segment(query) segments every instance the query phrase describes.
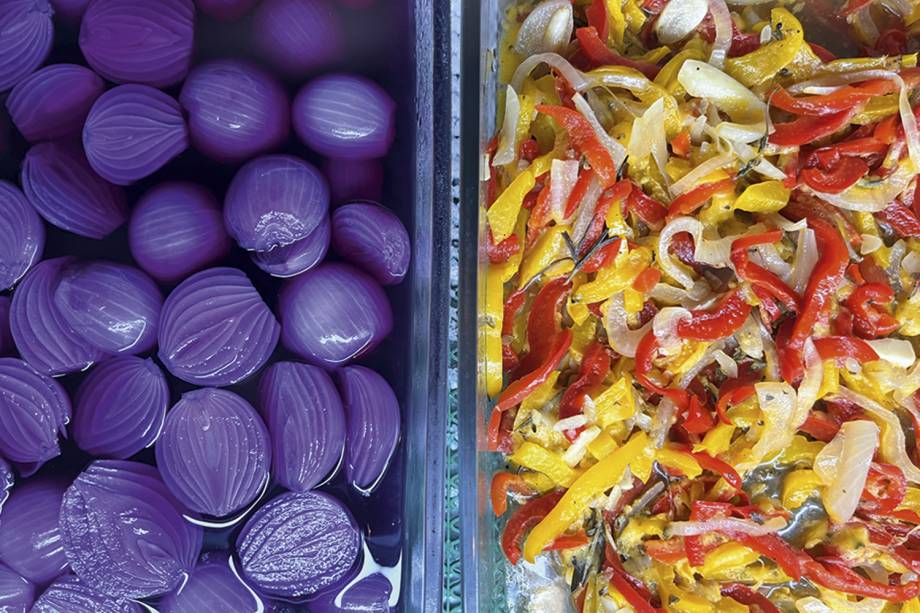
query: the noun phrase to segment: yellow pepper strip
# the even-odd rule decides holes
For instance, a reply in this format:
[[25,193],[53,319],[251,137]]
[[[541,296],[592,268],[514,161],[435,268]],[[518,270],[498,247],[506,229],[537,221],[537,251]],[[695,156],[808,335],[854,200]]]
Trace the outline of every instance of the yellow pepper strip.
[[613,264],[609,264],[599,271],[594,280],[579,287],[574,293],[577,300],[589,304],[606,300],[616,293],[630,287],[639,273],[650,265],[652,260],[652,251],[645,247],[639,247],[623,253],[622,250],[614,260]]
[[838,393],[839,387],[839,371],[834,360],[826,360],[823,364],[823,371],[822,382],[818,392],[817,398],[820,399],[827,395]]
[[569,527],[583,512],[592,499],[611,488],[621,480],[627,468],[644,454],[650,443],[648,437],[643,431],[632,437],[627,443],[592,466],[574,482],[551,512],[529,533],[524,545],[524,558],[532,563],[538,554],[559,535],[566,531]]
[[792,442],[785,448],[778,461],[782,463],[792,464],[813,465],[816,455],[824,448],[824,443],[820,441],[810,441],[801,435],[796,435],[792,438]]
[[618,544],[625,550],[629,550],[634,548],[641,544],[647,537],[663,537],[669,521],[665,517],[661,516],[643,517],[637,516],[630,519],[627,523],[618,539]]
[[[529,137],[531,125],[535,114],[535,107],[539,98],[542,94],[532,80],[528,80],[524,85],[523,92],[519,97],[519,116],[515,131],[515,143],[521,143]],[[534,173],[535,178],[540,174]]]
[[595,419],[602,429],[606,429],[613,424],[634,416],[636,410],[631,379],[627,373],[593,400],[595,407]]
[[481,327],[482,333],[480,350],[484,357],[483,364],[487,393],[490,397],[494,397],[501,393],[503,382],[502,339],[501,335],[503,315],[503,294],[504,284],[502,278],[503,272],[499,267],[489,269],[486,280],[485,297],[485,306],[486,318]]
[[727,58],[725,66],[726,72],[747,87],[752,87],[766,82],[793,61],[804,43],[803,29],[799,21],[787,9],[777,8],[770,12],[774,31],[780,30],[782,38],[773,41],[752,52],[736,58]]
[[520,173],[502,193],[488,210],[486,216],[492,233],[493,239],[496,244],[508,238],[513,232],[525,197],[533,188],[535,184],[535,176],[529,169]]
[[628,315],[629,314],[635,314],[641,312],[644,306],[645,301],[642,293],[630,287],[626,287],[624,290],[624,307]]
[[791,190],[785,187],[781,181],[765,181],[748,186],[744,191],[734,202],[734,208],[750,212],[767,213],[777,212],[786,206],[790,198]]
[[721,545],[707,554],[703,565],[698,568],[699,573],[705,578],[726,581],[738,577],[738,572],[748,565],[757,562],[760,557],[758,553],[740,544],[729,542]]
[[596,338],[597,328],[597,320],[593,318],[587,318],[581,324],[577,324],[573,330],[573,338],[571,347],[571,351],[578,360],[582,357],[585,351]]
[[520,279],[519,286],[523,287],[536,275],[544,271],[545,278],[550,278],[566,274],[572,270],[575,264],[570,260],[561,261],[558,265],[548,269],[552,263],[566,256],[565,243],[563,233],[570,232],[568,225],[557,225],[547,228],[529,251],[520,268]]
[[554,488],[556,484],[554,481],[542,473],[538,472],[525,472],[521,474],[521,476],[524,482],[530,487],[540,493],[546,492]]
[[[626,0],[623,6],[623,13],[628,29],[634,34],[638,34],[644,25],[647,18],[645,14],[641,9],[637,0]],[[615,2],[617,0],[608,0],[608,5],[611,1]]]
[[878,96],[870,99],[865,105],[852,119],[851,123],[858,125],[864,125],[873,123],[899,112],[899,102],[897,93],[892,95]]
[[527,413],[535,409],[542,409],[556,394],[555,384],[559,376],[559,371],[553,371],[547,379],[522,401],[519,413]]
[[573,484],[578,477],[578,473],[567,465],[559,455],[547,450],[543,447],[529,441],[525,441],[517,449],[513,455],[509,456],[508,461],[528,469],[545,474],[557,484],[563,487],[568,487]]
[[920,489],[913,487],[907,487],[905,495],[897,510],[909,510],[920,513]]
[[902,604],[901,613],[920,613],[920,597],[916,597]]
[[658,586],[661,593],[661,599],[667,610],[679,613],[711,613],[716,609],[715,604],[704,597],[678,587],[674,582],[674,571],[672,567],[659,563],[655,563],[655,568],[659,576]]
[[702,474],[702,470],[699,464],[693,456],[685,452],[666,447],[657,450],[656,458],[659,463],[666,467],[678,470],[688,478],[693,479]]
[[706,353],[711,343],[690,340],[684,342],[680,352],[668,365],[667,370],[675,375],[681,375],[687,372],[697,365]]
[[618,446],[611,435],[605,431],[602,430],[598,436],[588,444],[588,451],[597,461],[602,459],[614,451]]
[[624,42],[624,36],[626,28],[626,18],[623,13],[621,0],[606,0],[606,4],[608,20],[608,41],[615,49],[622,50]]
[[783,484],[782,503],[785,508],[790,509],[797,509],[809,498],[818,495],[823,484],[821,480],[815,472],[811,470],[804,469],[790,472],[786,477]]
[[694,445],[693,452],[705,452],[714,457],[718,456],[727,451],[730,447],[733,434],[735,429],[734,425],[724,423],[720,421],[717,425],[708,431],[701,442]]
[[914,293],[906,300],[900,302],[895,311],[895,317],[901,324],[898,333],[904,336],[916,336],[920,335],[920,293]]

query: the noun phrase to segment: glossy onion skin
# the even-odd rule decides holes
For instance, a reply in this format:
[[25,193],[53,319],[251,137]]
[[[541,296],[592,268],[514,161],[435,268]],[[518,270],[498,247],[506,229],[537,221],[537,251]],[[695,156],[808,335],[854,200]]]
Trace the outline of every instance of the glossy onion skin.
[[104,82],[97,74],[83,66],[72,64],[54,64],[40,69],[19,83],[12,91],[6,103],[11,119],[21,133],[31,142],[36,142],[66,137],[80,133],[87,115],[94,102],[104,92]]
[[93,0],[84,15],[80,30],[79,45],[89,65],[98,73],[109,80],[118,83],[140,83],[158,87],[167,87],[182,81],[188,73],[192,60],[194,36],[195,10],[192,0],[159,0],[155,3],[148,0]]
[[231,243],[224,227],[222,214],[218,202],[208,190],[195,184],[182,182],[173,182],[160,185],[145,193],[133,210],[128,229],[131,254],[137,262],[149,275],[164,283],[172,283],[219,261],[228,255]]
[[0,30],[3,34],[0,38],[0,93],[10,89],[37,69],[44,61],[50,52],[53,41],[52,7],[47,0],[0,0]]
[[328,216],[307,236],[289,245],[278,247],[266,252],[252,252],[250,258],[263,271],[275,277],[284,278],[295,276],[318,265],[326,255],[330,244],[331,225]]
[[319,225],[327,214],[329,205],[329,193],[325,179],[315,167],[302,159],[285,155],[262,156],[246,164],[235,175],[227,191],[224,206],[224,221],[229,234],[244,249],[252,251],[268,251],[277,247],[287,245],[306,237]]
[[10,491],[14,484],[14,476],[11,468],[7,461],[0,458],[0,512],[2,512],[3,506],[8,499]]
[[360,533],[348,509],[332,496],[317,492],[297,493],[289,492],[275,498],[257,510],[247,522],[237,539],[237,548],[244,577],[264,594],[289,599],[300,599],[336,583],[348,574],[357,559],[361,545]]
[[207,388],[186,393],[168,414],[162,435],[156,445],[157,464],[164,482],[176,498],[190,510],[216,517],[226,517],[243,509],[259,496],[269,477],[269,434],[263,422],[252,406],[240,396],[226,390]]
[[400,283],[408,272],[411,254],[410,240],[407,230],[400,220],[392,211],[372,202],[357,202],[344,205],[335,210],[332,217],[332,247],[338,255],[360,267],[372,275],[381,285],[392,285]]
[[129,356],[119,356],[107,360],[92,369],[80,385],[74,398],[74,418],[71,431],[74,440],[81,449],[94,456],[125,459],[152,445],[160,434],[170,400],[168,383],[162,371],[152,360]]
[[226,554],[214,552],[204,554],[192,573],[189,579],[180,592],[170,594],[160,601],[157,608],[160,613],[200,613],[211,611],[242,613],[257,613],[264,610],[266,602],[241,580],[230,566],[232,562]]
[[105,261],[75,262],[64,268],[54,295],[55,302],[59,311],[74,331],[88,343],[107,353],[141,354],[148,351],[156,345],[158,322],[163,300],[162,294],[152,279],[139,269],[124,264]]
[[224,162],[233,162],[247,159],[276,147],[286,139],[290,130],[290,113],[287,95],[280,82],[270,74],[254,64],[237,60],[216,60],[198,66],[188,75],[178,99],[189,115],[189,128],[193,145],[208,157]]
[[4,237],[0,242],[0,291],[11,288],[41,257],[45,242],[45,228],[40,218],[22,192],[14,185],[5,181],[0,181],[0,237]]
[[11,613],[25,613],[30,611],[35,597],[35,587],[28,581],[6,565],[0,563],[0,610]]
[[319,77],[306,84],[297,95],[292,106],[293,123],[296,132],[310,148],[326,156],[341,159],[369,159],[383,157],[388,152],[395,135],[394,118],[396,106],[391,97],[377,84],[364,77],[340,73]]
[[339,394],[330,376],[319,367],[293,362],[279,362],[266,369],[259,386],[260,410],[271,435],[273,459],[273,478],[290,491],[306,492],[331,476],[341,462],[345,441],[345,415]]
[[0,296],[0,357],[15,355],[15,346],[10,327],[10,322],[11,298],[7,296]]
[[280,333],[279,324],[246,275],[237,269],[218,267],[196,273],[178,285],[166,299],[161,314],[159,334],[159,357],[168,370],[176,377],[193,384],[218,387],[235,384],[249,377],[265,364],[277,344]]
[[58,522],[62,497],[67,484],[61,480],[36,478],[20,483],[14,490],[3,511],[3,520],[0,524],[0,561],[34,584],[44,585],[66,571],[67,561],[61,540]]
[[84,370],[103,357],[103,353],[82,340],[70,326],[55,304],[54,293],[64,268],[75,260],[72,256],[42,261],[32,268],[19,285],[13,295],[10,314],[10,328],[19,355],[35,369],[43,374],[57,375]]
[[200,10],[211,18],[224,21],[228,21],[238,19],[247,13],[257,4],[258,0],[196,0],[196,4]]
[[340,607],[335,605],[335,601],[338,595],[338,590],[333,590],[310,602],[310,613],[358,613],[371,612],[386,613],[390,611],[389,602],[392,586],[387,578],[379,573],[374,573],[362,579],[353,585],[343,594]]
[[94,239],[104,238],[124,223],[127,217],[126,197],[122,189],[103,179],[95,173],[79,148],[56,142],[36,144],[26,154],[21,174],[23,190],[31,204],[44,219],[58,228]]
[[82,582],[75,575],[67,574],[56,579],[41,595],[35,603],[30,613],[142,613],[143,609],[136,603],[126,600],[118,600],[110,598],[97,592]]
[[279,296],[279,311],[282,321],[282,340],[286,348],[312,363],[329,368],[342,365],[373,350],[392,330],[392,312],[387,298],[380,285],[365,273],[348,264],[326,263],[286,282]]
[[291,77],[303,77],[340,59],[344,46],[344,34],[342,25],[331,4],[325,0],[263,0],[253,13],[253,32],[255,45],[276,68]]
[[188,147],[188,130],[178,102],[168,95],[147,85],[128,84],[117,87],[103,94],[92,107],[83,129],[83,143],[89,163],[100,176],[117,185],[128,185],[156,172]]
[[65,428],[70,419],[71,411],[70,401],[63,387],[55,380],[37,372],[25,362],[16,358],[0,358],[0,455],[13,462],[26,463],[42,463],[60,454],[58,436],[67,434]]
[[94,590],[115,598],[144,598],[169,592],[180,584],[194,566],[202,545],[202,530],[182,518],[181,508],[166,488],[154,467],[136,462],[112,460],[97,460],[81,473],[65,493],[61,509],[60,523],[66,555],[71,567],[80,579]]
[[383,166],[379,160],[372,159],[366,160],[356,160],[326,159],[323,164],[323,171],[329,183],[332,203],[338,204],[353,200],[364,200],[379,201],[382,195],[384,176]]

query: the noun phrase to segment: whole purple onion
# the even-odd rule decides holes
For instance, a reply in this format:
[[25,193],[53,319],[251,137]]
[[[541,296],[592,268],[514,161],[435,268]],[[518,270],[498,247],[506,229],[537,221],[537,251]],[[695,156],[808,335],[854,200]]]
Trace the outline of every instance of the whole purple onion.
[[196,0],[196,3],[201,11],[210,17],[217,20],[228,21],[238,19],[246,14],[259,0]]
[[44,591],[31,609],[30,613],[141,613],[143,610],[140,605],[129,600],[110,598],[94,590],[82,582],[75,575],[67,574],[58,578]]
[[262,270],[271,275],[282,278],[286,278],[297,275],[314,267],[322,261],[326,254],[330,243],[331,225],[327,216],[308,236],[293,243],[264,252],[252,252],[250,258]]
[[233,561],[227,554],[220,552],[210,552],[204,554],[181,591],[172,593],[160,601],[157,609],[162,613],[201,613],[207,611],[222,611],[238,613],[260,613],[265,610],[265,602],[258,594],[245,584],[238,574]]
[[[310,602],[310,613],[387,613],[393,609],[390,605],[390,600],[393,587],[388,579],[380,573],[373,573],[359,580],[344,591],[338,606],[336,602],[339,598],[339,590],[332,590],[329,594],[324,594]],[[364,555],[368,555],[367,550]]]
[[292,106],[293,123],[296,132],[305,143],[314,150],[326,156],[341,159],[369,159],[386,156],[395,136],[394,119],[396,105],[390,96],[377,84],[364,77],[348,74],[330,74],[315,79],[306,84],[297,95]]
[[6,105],[13,122],[21,133],[31,142],[54,139],[79,134],[90,108],[104,90],[103,80],[94,72],[82,66],[73,64],[54,64],[40,69],[17,84],[7,100]]
[[357,202],[344,205],[335,210],[332,217],[332,247],[339,256],[359,266],[371,274],[383,285],[392,285],[402,282],[408,271],[411,250],[408,232],[397,216],[388,209],[371,202]]
[[51,224],[64,230],[91,238],[102,239],[123,224],[127,217],[126,199],[123,190],[100,177],[92,170],[81,149],[63,143],[49,142],[35,145],[27,153],[22,167],[21,180],[26,197],[41,216]]
[[71,433],[76,444],[86,452],[98,457],[125,459],[152,445],[160,434],[169,403],[169,387],[163,372],[152,360],[129,356],[120,356],[106,360],[90,371],[77,390],[74,400],[74,417]]
[[0,513],[2,510],[3,506],[8,499],[10,491],[14,484],[14,477],[11,466],[6,461],[0,458]]
[[192,0],[160,0],[153,2],[146,0],[93,0],[84,14],[80,31],[79,45],[89,65],[102,76],[117,83],[133,82],[159,87],[168,87],[184,79],[190,68],[193,51],[195,9]]
[[388,299],[379,284],[366,274],[347,264],[326,263],[286,282],[279,296],[279,311],[282,322],[282,340],[286,348],[313,363],[327,367],[340,366],[373,350],[392,330],[392,313]]
[[133,210],[128,229],[131,254],[140,266],[155,279],[167,283],[175,282],[224,258],[229,253],[231,242],[224,227],[222,214],[219,205],[214,197],[207,189],[190,183],[174,182],[160,185],[145,193]]
[[316,492],[282,494],[258,509],[247,522],[237,539],[237,547],[244,577],[265,594],[286,599],[301,599],[338,582],[350,572],[358,557],[361,545],[361,536],[353,518],[345,506],[329,495]]
[[37,69],[47,57],[52,47],[53,39],[52,7],[47,0],[0,0],[0,67],[0,92],[8,90]]
[[194,146],[208,156],[222,162],[232,162],[247,159],[276,147],[286,139],[290,130],[290,113],[287,95],[280,82],[267,72],[253,64],[238,60],[216,60],[198,66],[188,75],[178,100],[188,113],[189,128]]
[[273,155],[258,158],[244,165],[234,177],[226,194],[224,206],[224,221],[229,233],[243,249],[254,251],[266,251],[295,242],[306,237],[322,222],[328,211],[329,195],[325,180],[316,168],[307,162],[293,156]]
[[150,86],[130,84],[116,87],[102,95],[91,108],[83,129],[83,143],[89,163],[100,176],[117,185],[128,185],[152,174],[188,148],[188,130],[178,102],[168,95]]
[[254,373],[265,364],[277,344],[281,328],[270,310],[245,274],[237,269],[220,267],[205,270],[193,275],[177,286],[167,298],[162,309],[159,333],[159,357],[168,370],[176,377],[193,384],[212,386],[224,386],[238,383]]
[[0,243],[0,290],[5,290],[10,288],[25,275],[29,268],[41,258],[45,242],[45,228],[40,218],[21,191],[13,185],[5,181],[0,181],[0,236],[5,237]]
[[200,552],[202,541],[202,529],[182,519],[181,508],[166,488],[154,467],[136,462],[112,460],[97,460],[81,473],[65,493],[61,507],[60,527],[66,555],[72,569],[83,582],[96,591],[114,598],[144,598],[166,593],[177,587],[191,571]]
[[10,329],[20,356],[34,368],[44,374],[57,375],[84,370],[103,357],[103,353],[98,349],[89,345],[72,329],[55,304],[54,295],[64,267],[75,261],[71,256],[42,261],[32,268],[19,285],[13,295],[10,314]]
[[70,421],[71,409],[70,401],[63,387],[55,380],[39,373],[23,361],[15,358],[0,358],[0,454],[11,462],[40,464],[60,454],[58,437],[66,435],[65,425]]
[[30,611],[35,598],[35,587],[27,580],[6,565],[0,563],[0,611],[11,613],[26,613]]
[[263,0],[254,13],[253,28],[255,45],[276,68],[292,77],[302,77],[316,70],[327,66],[339,60],[344,49],[344,35],[342,23],[331,5],[325,0]]
[[7,296],[0,296],[0,357],[7,356],[15,354],[15,346],[10,327],[10,321],[11,299]]
[[17,485],[3,510],[3,519],[0,523],[0,560],[30,582],[40,585],[46,584],[64,572],[67,566],[58,523],[62,497],[67,484],[60,480],[38,478],[25,481]]
[[52,5],[55,17],[57,17],[73,23],[78,23],[88,7],[90,0],[51,0]]
[[329,183],[332,203],[337,204],[353,200],[367,200],[376,201],[380,200],[382,194],[384,177],[383,167],[380,161],[375,159],[361,160],[333,159],[326,159],[323,165],[323,172]]
[[333,475],[342,460],[345,441],[345,416],[337,390],[329,375],[319,367],[291,362],[278,362],[267,369],[261,380],[259,388],[261,414],[264,418],[272,439],[273,475],[277,482],[292,491],[308,491]]

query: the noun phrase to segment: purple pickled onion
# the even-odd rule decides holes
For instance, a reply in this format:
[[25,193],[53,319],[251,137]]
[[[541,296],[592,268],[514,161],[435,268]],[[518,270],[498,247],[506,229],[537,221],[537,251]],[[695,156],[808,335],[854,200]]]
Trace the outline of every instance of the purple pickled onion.
[[10,288],[25,275],[29,268],[41,258],[45,242],[45,228],[40,218],[21,191],[15,186],[5,181],[0,181],[0,237],[4,237],[0,244],[0,290],[5,290]]
[[357,560],[361,545],[361,535],[350,512],[337,500],[323,492],[284,493],[258,509],[247,522],[237,539],[237,548],[244,577],[264,594],[289,599],[301,599],[336,583],[348,575]]
[[114,598],[144,598],[166,593],[181,585],[193,568],[202,544],[202,530],[183,519],[180,505],[170,494],[154,467],[136,462],[109,460],[97,460],[81,473],[64,494],[60,524],[66,555],[72,569],[81,580],[94,590]]
[[123,600],[113,599],[97,592],[82,582],[76,576],[68,574],[58,578],[44,591],[31,609],[30,613],[141,613],[145,610],[138,604],[129,600]]
[[74,262],[64,268],[54,295],[55,304],[71,328],[88,343],[107,353],[140,354],[148,351],[156,345],[158,323],[163,297],[154,281],[139,269],[120,263],[102,261]]
[[45,479],[31,479],[17,485],[4,508],[0,529],[0,560],[30,582],[40,585],[46,584],[63,573],[68,566],[61,539],[59,520],[61,502],[67,483],[59,480]]
[[156,445],[156,460],[164,482],[176,498],[190,510],[216,517],[226,517],[246,507],[262,492],[269,479],[269,434],[260,417],[248,402],[236,394],[225,390],[206,388],[185,393],[168,414],[162,434]]
[[78,23],[88,7],[90,0],[50,0],[53,8],[55,17],[71,22]]
[[14,355],[15,353],[15,346],[10,327],[10,321],[11,299],[7,296],[0,296],[0,357]]
[[364,269],[377,279],[383,285],[393,285],[401,282],[408,272],[411,250],[408,232],[400,220],[392,211],[372,202],[357,202],[344,205],[335,210],[332,217],[332,247],[338,255]]
[[7,613],[26,613],[30,611],[36,595],[35,587],[27,580],[6,565],[0,563],[0,611]]
[[183,80],[189,71],[193,53],[195,9],[191,0],[93,0],[84,14],[80,31],[79,45],[89,65],[102,76],[117,83],[140,83],[158,87],[171,86]]
[[89,345],[72,329],[55,304],[54,294],[64,268],[75,260],[72,256],[41,261],[27,274],[14,292],[10,314],[10,328],[19,355],[35,369],[43,374],[56,375],[84,370],[103,357],[102,351]]
[[277,343],[281,328],[270,310],[245,274],[237,269],[220,267],[199,272],[179,284],[166,299],[161,315],[159,334],[159,357],[168,370],[176,377],[193,384],[219,387],[238,383],[253,374],[266,363]]
[[73,439],[80,448],[94,456],[124,459],[152,445],[160,434],[170,400],[168,383],[162,371],[152,360],[129,356],[120,356],[106,360],[91,370],[78,389],[74,399],[74,416],[71,432]]
[[234,560],[223,552],[210,552],[203,555],[187,582],[180,591],[171,594],[162,599],[158,605],[159,613],[200,613],[208,611],[242,613],[262,613],[265,609],[265,603],[261,597],[243,582],[236,569]]
[[363,160],[351,160],[327,159],[323,165],[323,172],[329,183],[332,203],[338,204],[352,200],[367,200],[376,201],[381,198],[383,187],[384,174],[381,162],[375,159]]
[[326,255],[330,243],[331,225],[327,216],[308,236],[293,243],[264,252],[252,252],[250,256],[253,262],[263,271],[271,275],[282,278],[295,276],[318,265]]
[[325,179],[317,169],[306,161],[292,156],[273,155],[258,158],[244,165],[234,177],[226,194],[224,206],[224,222],[229,233],[243,249],[254,251],[266,251],[295,242],[308,236],[326,217],[329,205],[329,194]]
[[308,491],[333,475],[342,460],[345,441],[345,416],[340,397],[330,376],[319,367],[291,362],[279,362],[266,369],[259,386],[260,409],[272,439],[273,475],[276,481],[291,491]]
[[[343,590],[340,601],[339,596],[340,590],[333,590],[310,602],[310,613],[387,613],[392,610],[389,604],[390,596],[393,588],[389,580],[380,573],[375,573],[369,575]],[[335,604],[339,599],[340,605]]]
[[217,60],[197,66],[185,81],[179,99],[189,116],[189,128],[193,145],[209,157],[225,162],[241,161],[275,148],[287,139],[290,129],[290,113],[287,95],[280,82],[270,74],[257,66],[240,60]]
[[168,95],[150,86],[130,84],[118,86],[102,95],[92,107],[83,129],[83,143],[89,163],[100,176],[118,185],[128,185],[152,174],[188,148],[188,130],[178,102]]
[[65,425],[70,421],[71,409],[70,401],[63,387],[55,380],[37,372],[25,362],[16,358],[0,358],[0,455],[13,462],[28,463],[42,463],[60,454],[58,437],[66,435]]
[[54,33],[52,20],[53,10],[48,0],[0,0],[0,92],[8,90],[37,69],[47,57],[52,47]]
[[386,156],[395,136],[394,119],[396,106],[394,101],[379,85],[364,77],[347,74],[332,74],[316,78],[305,85],[297,95],[292,106],[293,123],[296,132],[307,145],[319,153],[329,157],[343,159],[369,159]]
[[10,491],[14,484],[14,477],[11,466],[4,460],[0,457],[0,513],[2,510],[3,506],[8,499]]
[[400,430],[400,408],[395,393],[383,377],[371,369],[361,366],[349,366],[338,372],[338,381],[346,416],[347,434],[345,461],[345,470],[348,481],[356,490],[365,495],[372,493],[379,484],[386,471],[398,443]]
[[248,13],[259,0],[196,0],[199,9],[208,16],[215,19],[226,21],[238,19]]
[[133,210],[128,229],[131,254],[140,266],[155,279],[168,283],[176,282],[197,271],[214,264],[228,255],[231,243],[224,227],[222,214],[218,202],[207,189],[190,183],[174,182],[160,185],[145,193]]
[[54,139],[79,134],[90,108],[104,90],[104,82],[97,74],[85,67],[73,64],[54,64],[40,69],[22,81],[13,89],[6,103],[11,119],[21,133],[31,142]]
[[326,263],[287,281],[279,296],[279,312],[282,322],[282,341],[287,349],[319,366],[332,367],[342,365],[373,350],[391,332],[393,322],[390,304],[380,285],[368,275],[348,264]]
[[122,189],[99,177],[90,166],[83,153],[79,148],[56,142],[48,142],[33,146],[26,155],[21,172],[21,180],[25,194],[33,206],[44,219],[53,225],[67,231],[91,238],[102,239],[123,224],[127,217],[126,197]]
[[254,13],[253,26],[255,45],[276,68],[292,77],[301,77],[339,61],[344,49],[344,33],[341,21],[327,0],[263,0]]

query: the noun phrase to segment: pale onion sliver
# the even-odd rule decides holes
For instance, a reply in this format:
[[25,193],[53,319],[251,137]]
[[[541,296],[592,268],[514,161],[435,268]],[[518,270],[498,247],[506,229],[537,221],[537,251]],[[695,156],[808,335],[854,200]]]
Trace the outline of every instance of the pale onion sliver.
[[714,156],[703,162],[670,186],[670,192],[672,196],[676,198],[696,186],[699,181],[708,175],[728,165],[732,164],[735,160],[734,156],[729,153],[725,153]]
[[515,52],[524,57],[544,52],[560,52],[565,50],[565,46],[570,39],[573,27],[573,13],[571,3],[567,0],[547,0],[535,6],[520,26],[514,47]]
[[790,277],[790,285],[795,292],[801,295],[805,290],[810,279],[813,270],[819,258],[815,234],[814,231],[807,227],[799,232],[796,250],[793,261],[792,271]]
[[579,162],[575,160],[566,160],[552,159],[550,174],[550,209],[557,220],[562,221],[566,203],[578,179],[579,169]]
[[907,340],[890,338],[883,338],[866,341],[873,349],[880,358],[896,366],[904,368],[909,368],[913,366],[916,359],[915,351],[911,342]]
[[694,285],[694,280],[675,262],[673,257],[670,253],[670,245],[675,235],[684,232],[688,232],[695,237],[702,235],[702,227],[700,222],[693,217],[682,216],[674,219],[667,223],[661,231],[659,235],[658,251],[659,257],[659,265],[663,272],[682,285],[685,289],[690,290]]
[[516,137],[517,127],[520,116],[520,103],[519,98],[514,89],[509,84],[506,88],[506,95],[504,116],[500,140],[499,147],[494,156],[492,162],[496,165],[503,165],[511,163],[517,159],[517,146]]
[[879,443],[879,428],[874,422],[867,420],[854,420],[843,424],[834,439],[841,438],[840,453],[836,463],[833,478],[822,493],[822,500],[830,518],[836,524],[840,525],[850,520],[855,512],[865,485],[872,459]]
[[690,34],[695,31],[705,18],[709,8],[707,0],[682,0],[675,2],[669,2],[664,8],[655,24],[655,29],[659,42],[664,45],[670,45],[684,39]]
[[556,53],[540,53],[528,57],[518,66],[512,78],[511,85],[518,92],[522,91],[524,81],[536,66],[544,63],[548,64],[558,71],[576,91],[582,91],[590,85],[582,73],[573,66],[564,58]]
[[576,245],[580,245],[593,219],[597,204],[604,190],[602,185],[596,177],[592,177],[584,196],[578,206],[576,220],[572,230],[573,239]]
[[651,330],[652,322],[650,321],[637,330],[630,330],[628,326],[623,293],[619,292],[607,300],[605,323],[609,343],[611,348],[621,355],[631,358],[635,357],[637,347],[642,338]]
[[685,61],[678,73],[678,81],[691,96],[709,101],[718,108],[734,108],[742,112],[735,113],[739,117],[732,117],[733,120],[758,120],[766,117],[766,104],[755,94],[738,81],[714,66],[697,60],[689,60]]
[[732,43],[733,33],[732,17],[724,0],[708,0],[709,10],[712,15],[715,29],[715,37],[712,48],[709,63],[720,70],[724,67],[725,60]]
[[759,524],[751,520],[732,518],[725,518],[701,521],[679,521],[671,522],[668,526],[668,533],[674,536],[693,536],[718,531],[722,532],[741,533],[751,536],[762,536],[776,532],[787,525],[786,521],[777,517],[769,520],[763,524]]

